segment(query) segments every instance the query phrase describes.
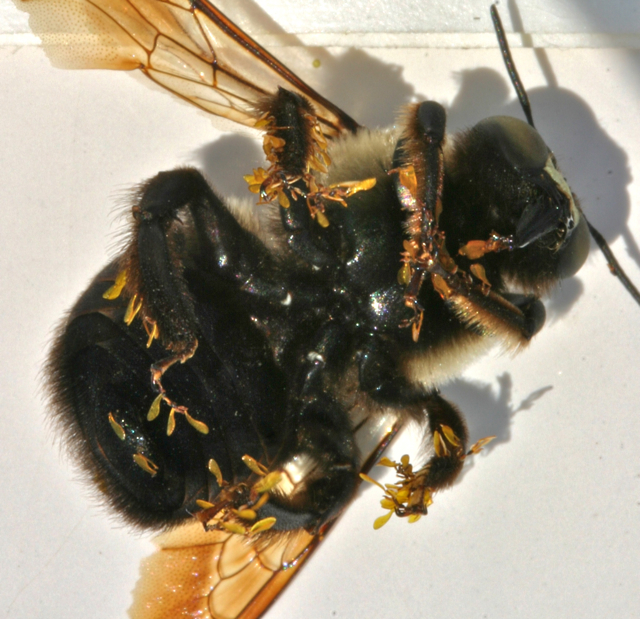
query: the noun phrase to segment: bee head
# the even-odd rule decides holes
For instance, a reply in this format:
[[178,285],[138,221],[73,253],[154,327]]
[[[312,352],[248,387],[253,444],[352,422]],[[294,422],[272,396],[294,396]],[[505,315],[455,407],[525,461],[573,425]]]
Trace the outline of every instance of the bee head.
[[[449,204],[454,212],[455,223],[467,238],[456,239],[460,243],[486,236],[494,232],[513,239],[513,251],[492,256],[489,260],[502,276],[515,281],[527,289],[545,288],[556,280],[574,275],[583,264],[589,251],[589,236],[588,227],[575,197],[557,166],[554,155],[534,128],[519,119],[503,116],[484,119],[456,140],[452,156],[446,158],[445,213]],[[443,227],[449,232],[448,219],[444,213]]]

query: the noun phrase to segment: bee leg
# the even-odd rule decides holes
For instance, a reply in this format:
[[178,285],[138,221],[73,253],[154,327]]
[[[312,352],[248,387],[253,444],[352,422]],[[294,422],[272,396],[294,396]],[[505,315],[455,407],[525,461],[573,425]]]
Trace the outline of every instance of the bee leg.
[[463,417],[457,408],[441,396],[437,390],[432,390],[424,395],[423,401],[414,408],[411,415],[422,417],[427,413],[428,423],[428,432],[424,443],[433,442],[434,454],[420,470],[416,472],[416,476],[421,478],[421,486],[431,492],[448,487],[454,483],[462,468],[467,451],[468,433]]
[[304,528],[311,532],[317,531],[321,526],[337,517],[356,491],[359,468],[358,454],[353,437],[353,428],[347,412],[327,391],[314,387],[306,390],[305,394],[292,400],[288,409],[285,437],[277,457],[268,470],[280,473],[280,480],[274,491],[258,513],[261,519],[271,517],[276,519],[275,530],[292,530]]
[[[420,470],[412,474],[412,491],[420,492],[430,500],[431,493],[451,485],[459,474],[466,456],[468,433],[463,417],[457,408],[442,398],[436,389],[427,390],[410,382],[399,372],[397,359],[376,340],[372,340],[363,350],[360,357],[360,385],[374,400],[391,407],[422,424],[427,420],[428,425],[426,442],[433,445],[435,453]],[[417,513],[426,513],[426,503],[421,499],[416,502],[416,512],[406,506],[396,510],[399,515],[411,515]]]
[[272,278],[260,276],[272,266],[272,259],[259,239],[243,228],[223,204],[197,170],[186,168],[158,174],[143,186],[133,210],[134,221],[133,240],[124,257],[124,266],[127,276],[127,293],[136,302],[149,336],[149,344],[156,338],[160,338],[164,346],[171,354],[151,367],[153,385],[171,406],[176,405],[166,397],[161,381],[165,372],[177,362],[183,363],[196,353],[198,342],[198,326],[193,297],[186,279],[186,271],[195,269],[247,290],[252,294],[284,301],[287,293],[284,287],[272,283]]
[[[257,237],[242,227],[213,191],[199,171],[188,168],[159,173],[144,186],[138,203],[133,210],[135,222],[134,236],[136,243],[129,255],[143,288],[141,292],[153,307],[157,307],[157,313],[166,317],[164,326],[171,341],[179,341],[183,332],[193,331],[192,325],[180,320],[180,316],[194,316],[185,297],[186,290],[184,272],[189,261],[197,261],[197,267],[222,278],[230,283],[242,286],[250,279],[257,280],[251,288],[253,294],[270,297],[274,292],[267,278],[261,278],[260,274],[268,271],[274,264],[268,251]],[[170,324],[171,319],[176,321],[175,327]]]
[[[537,332],[543,327],[546,317],[544,305],[536,296],[530,295],[506,293],[500,294],[491,291],[484,293],[481,289],[469,287],[465,285],[455,288],[455,283],[445,291],[447,303],[453,310],[460,321],[470,329],[484,335],[499,336],[503,341],[514,347],[526,345]],[[454,275],[450,282],[456,279]]]
[[337,265],[335,244],[331,242],[332,233],[326,229],[328,222],[323,214],[321,205],[312,204],[312,195],[318,190],[310,169],[322,170],[328,160],[325,152],[326,144],[319,128],[317,118],[310,103],[302,96],[281,88],[265,105],[265,114],[269,121],[265,138],[265,150],[268,160],[272,162],[271,177],[263,187],[267,195],[278,196],[282,224],[285,231],[288,245],[302,259],[309,264],[319,268]]

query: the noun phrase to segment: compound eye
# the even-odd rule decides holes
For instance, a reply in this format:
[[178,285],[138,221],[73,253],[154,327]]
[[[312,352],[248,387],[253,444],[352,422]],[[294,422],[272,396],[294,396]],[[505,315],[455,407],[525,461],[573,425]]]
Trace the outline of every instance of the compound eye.
[[577,226],[573,229],[563,245],[559,249],[557,273],[560,278],[563,279],[574,276],[585,262],[590,249],[590,235],[586,218],[581,215]]
[[525,122],[516,118],[505,116],[494,116],[483,120],[476,125],[475,129],[483,134],[485,140],[504,156],[505,160],[517,169],[543,169],[550,153],[549,149],[537,131]]

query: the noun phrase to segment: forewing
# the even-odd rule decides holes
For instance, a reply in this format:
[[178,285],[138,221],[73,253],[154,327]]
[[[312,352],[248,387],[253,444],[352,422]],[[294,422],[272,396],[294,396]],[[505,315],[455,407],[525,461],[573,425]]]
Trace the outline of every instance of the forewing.
[[124,70],[139,69],[154,81],[184,99],[209,112],[252,127],[258,115],[256,104],[267,95],[273,94],[281,87],[300,93],[313,101],[325,135],[332,138],[347,130],[355,130],[357,124],[346,114],[322,97],[240,29],[212,4],[205,0],[15,0],[20,8],[30,13],[30,26],[41,39],[54,65],[66,68],[94,68]]
[[262,550],[253,543],[238,535],[217,531],[205,532],[201,524],[195,521],[163,535],[155,540],[160,550],[142,562],[140,579],[134,593],[134,602],[129,612],[132,619],[173,619],[177,617],[197,617],[205,619],[247,619],[259,616],[277,593],[295,573],[318,539],[303,531],[273,536]]
[[[219,531],[205,532],[201,524],[195,520],[156,538],[157,552],[142,562],[140,578],[134,591],[134,602],[129,612],[132,619],[174,619],[178,617],[190,617],[202,619],[256,619],[272,602],[327,533],[329,527],[324,527],[320,534],[312,535],[303,530],[270,534],[265,538],[252,538]],[[394,415],[362,416],[354,421],[357,428],[355,435],[362,456],[363,470],[368,470],[399,429],[399,421]]]

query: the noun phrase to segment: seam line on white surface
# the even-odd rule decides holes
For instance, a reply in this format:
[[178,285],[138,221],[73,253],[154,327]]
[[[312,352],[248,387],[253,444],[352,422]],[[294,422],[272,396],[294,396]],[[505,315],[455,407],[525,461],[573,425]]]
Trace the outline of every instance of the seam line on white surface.
[[[268,48],[305,46],[312,47],[402,48],[476,48],[481,49],[498,47],[494,33],[346,33],[342,34],[328,33],[310,33],[297,35],[289,34],[269,34],[253,35],[261,44]],[[538,48],[615,48],[640,49],[640,34],[572,33],[553,33],[547,34],[507,35],[511,48],[531,47]],[[0,34],[0,46],[40,46],[42,41],[30,32]],[[528,43],[522,43],[525,36]]]

